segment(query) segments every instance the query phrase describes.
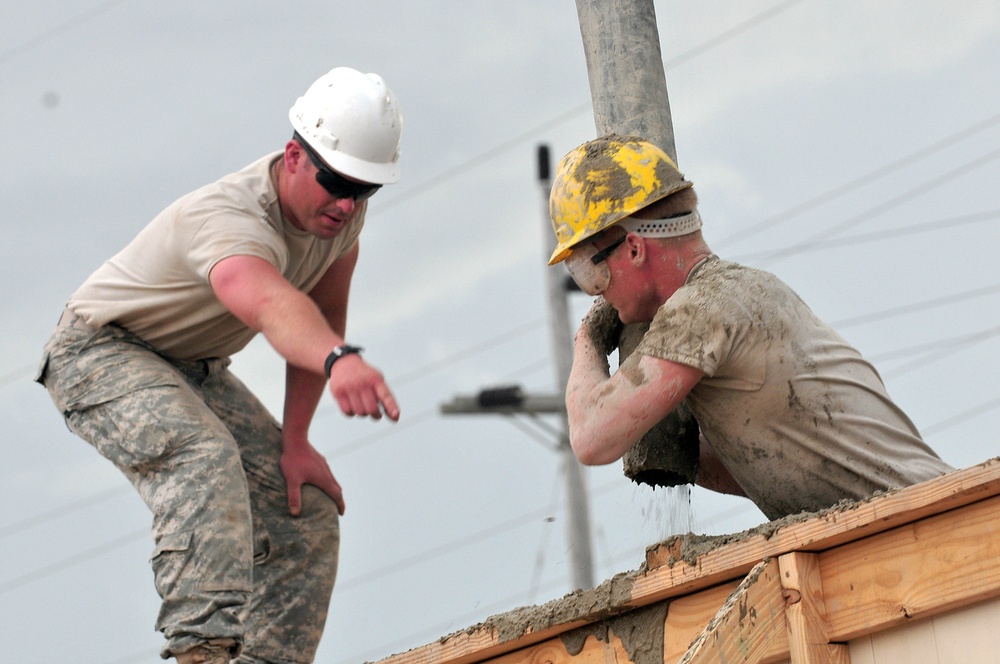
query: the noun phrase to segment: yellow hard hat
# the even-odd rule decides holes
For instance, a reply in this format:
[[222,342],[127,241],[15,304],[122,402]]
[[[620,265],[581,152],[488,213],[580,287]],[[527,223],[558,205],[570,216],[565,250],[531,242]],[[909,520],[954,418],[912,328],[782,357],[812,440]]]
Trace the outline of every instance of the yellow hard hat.
[[552,265],[563,261],[571,252],[574,246],[655,201],[691,186],[668,155],[657,146],[641,138],[611,134],[583,144],[566,155],[559,163],[549,198],[549,215],[558,244],[548,263]]

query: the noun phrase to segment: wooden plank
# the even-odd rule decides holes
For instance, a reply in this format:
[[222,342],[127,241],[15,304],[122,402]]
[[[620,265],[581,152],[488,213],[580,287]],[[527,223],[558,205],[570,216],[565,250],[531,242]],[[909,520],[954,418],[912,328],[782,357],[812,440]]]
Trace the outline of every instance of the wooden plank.
[[998,496],[880,534],[862,541],[851,543],[820,554],[820,566],[831,641],[841,642],[1000,595],[1000,496]]
[[789,653],[792,664],[850,664],[850,654],[847,644],[830,644],[827,634],[828,629],[818,555],[795,552],[778,557],[780,576],[786,602],[785,613],[788,631]]
[[673,600],[669,606],[665,623],[664,650],[664,664],[676,664],[691,646],[693,642],[704,630],[707,625],[723,606],[739,585],[739,581],[733,581]]
[[784,613],[785,606],[777,561],[772,559],[759,563],[739,586],[678,664],[755,663],[779,661],[787,657],[788,645]]
[[760,560],[794,551],[818,552],[1000,494],[1000,459],[991,459],[983,464],[856,503],[786,523],[774,522],[761,527],[760,532],[705,551],[690,563],[681,559],[689,556],[678,550],[678,540],[671,540],[649,549],[644,573],[637,577],[632,587],[630,605],[640,605],[686,594],[746,575]]

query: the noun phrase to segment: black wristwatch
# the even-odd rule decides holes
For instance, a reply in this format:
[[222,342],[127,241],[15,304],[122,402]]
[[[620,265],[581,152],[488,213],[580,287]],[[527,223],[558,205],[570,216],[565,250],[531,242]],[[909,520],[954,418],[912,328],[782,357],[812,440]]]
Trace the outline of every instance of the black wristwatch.
[[333,365],[337,360],[346,355],[351,354],[357,354],[363,351],[362,347],[350,345],[342,345],[334,348],[325,360],[324,369],[327,379],[329,379]]

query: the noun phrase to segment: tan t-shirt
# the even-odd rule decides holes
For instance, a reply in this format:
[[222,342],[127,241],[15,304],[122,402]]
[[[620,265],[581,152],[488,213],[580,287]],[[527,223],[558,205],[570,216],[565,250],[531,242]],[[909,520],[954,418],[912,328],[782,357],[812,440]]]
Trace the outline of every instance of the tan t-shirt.
[[748,495],[769,518],[828,507],[843,499],[862,499],[878,491],[917,483],[952,470],[922,440],[914,424],[891,400],[876,370],[850,344],[816,316],[792,290],[772,274],[712,257],[694,269],[687,282],[660,308],[636,352],[692,366],[706,374],[687,396],[687,403],[714,452]]
[[269,155],[232,174],[176,200],[152,220],[130,244],[96,270],[70,298],[67,305],[93,328],[113,322],[127,329],[170,356],[186,360],[228,356],[244,348],[256,333],[231,314],[215,296],[208,281],[209,272],[218,261],[234,255],[252,255],[270,262],[297,288],[308,293],[334,261],[346,253],[354,244],[363,226],[367,204],[357,206],[353,219],[335,239],[323,240],[296,228],[281,215],[275,186],[270,176],[270,166],[281,156],[280,152]]

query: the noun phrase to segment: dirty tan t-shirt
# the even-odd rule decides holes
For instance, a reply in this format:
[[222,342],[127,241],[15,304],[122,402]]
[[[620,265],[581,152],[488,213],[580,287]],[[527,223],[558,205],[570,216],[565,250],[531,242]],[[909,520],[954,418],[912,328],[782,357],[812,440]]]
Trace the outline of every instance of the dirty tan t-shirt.
[[686,401],[714,452],[747,494],[770,519],[828,507],[843,499],[862,499],[877,491],[913,484],[952,470],[922,440],[912,421],[891,401],[876,370],[853,347],[817,317],[791,289],[772,274],[712,257],[694,269],[687,282],[660,308],[636,352],[692,366],[706,374],[689,394]]
[[68,300],[68,306],[93,328],[112,322],[124,327],[167,354],[183,360],[226,357],[245,347],[256,333],[228,311],[215,296],[208,279],[211,268],[222,259],[236,255],[252,255],[270,262],[297,288],[308,293],[333,262],[351,249],[364,224],[366,204],[357,206],[354,217],[337,237],[326,241],[296,228],[281,215],[276,191],[270,175],[270,167],[281,155],[280,151],[267,156],[238,171],[178,199],[158,215],[125,248],[98,268]]

